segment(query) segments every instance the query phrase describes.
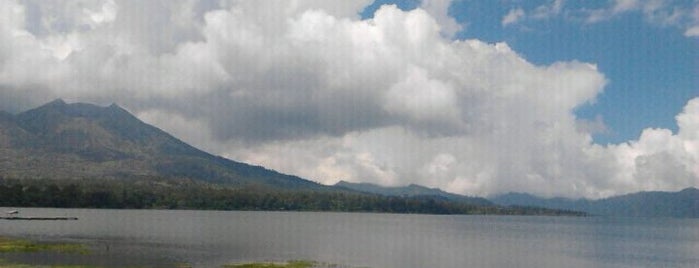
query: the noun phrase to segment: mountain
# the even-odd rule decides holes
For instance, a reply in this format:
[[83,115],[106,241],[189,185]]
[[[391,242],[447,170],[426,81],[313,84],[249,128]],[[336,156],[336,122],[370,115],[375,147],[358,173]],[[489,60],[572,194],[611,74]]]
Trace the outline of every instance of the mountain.
[[647,217],[676,217],[699,218],[699,190],[695,188],[687,188],[677,192],[641,192],[595,200],[581,199],[575,200],[563,198],[542,198],[527,194],[517,193],[509,193],[489,199],[499,205],[512,206],[527,206],[579,211],[586,212],[595,215],[618,216]]
[[460,214],[554,215],[583,215],[577,212],[530,208],[505,208],[496,206],[484,199],[457,195],[416,185],[383,189],[391,194],[386,195],[372,193],[366,189],[356,191],[349,182],[335,186],[326,186],[297,177],[215,156],[190,146],[156,127],[146,124],[116,104],[103,107],[82,103],[67,104],[60,99],[18,114],[0,112],[0,206],[115,208],[168,208],[201,209],[347,211],[403,213]]
[[37,108],[14,115],[0,111],[0,177],[13,178],[38,178],[61,179],[100,178],[173,178],[190,179],[233,186],[258,186],[283,189],[324,189],[329,187],[294,176],[286,175],[261,167],[233,161],[206,153],[183,142],[156,127],[144,123],[124,109],[115,104],[105,107],[82,103],[68,104],[59,99]]
[[450,201],[462,202],[475,205],[492,206],[493,203],[484,198],[474,197],[470,197],[446,192],[436,188],[429,188],[424,186],[413,184],[401,187],[386,187],[369,183],[355,183],[343,181],[340,181],[333,186],[366,193],[377,194],[387,196],[410,197],[436,197]]
[[[347,204],[364,204],[366,200],[374,202],[376,211],[400,212],[463,213],[528,214],[560,215],[563,211],[529,209],[522,206],[586,212],[597,215],[699,217],[699,189],[689,188],[676,193],[658,192],[644,192],[598,200],[544,199],[525,194],[512,193],[493,198],[494,203],[515,207],[509,209],[496,206],[486,199],[459,195],[414,184],[402,187],[384,187],[372,184],[341,182],[333,186],[326,186],[294,176],[212,155],[191,146],[163,131],[140,120],[116,104],[105,107],[82,103],[69,104],[59,99],[34,109],[15,114],[0,111],[0,179],[13,179],[23,181],[18,189],[5,187],[9,194],[16,194],[20,190],[33,197],[26,200],[42,199],[36,193],[36,188],[55,193],[56,187],[37,188],[25,179],[78,180],[110,179],[115,182],[131,179],[149,182],[153,191],[165,180],[175,182],[175,186],[184,181],[200,182],[204,185],[220,185],[227,186],[215,191],[202,186],[191,197],[192,207],[218,207],[205,202],[200,204],[205,192],[214,191],[209,198],[220,206],[238,208],[229,204],[232,199],[224,198],[230,189],[309,190],[315,192],[318,200],[307,200],[311,195],[266,195],[266,191],[251,193],[259,203],[251,202],[251,208],[275,207],[278,202],[295,202],[309,209],[325,209],[333,198],[340,198],[348,203],[337,203],[337,209],[347,209]],[[166,207],[177,206],[164,189],[153,192],[153,196],[162,195],[162,200],[151,204],[157,208],[161,202],[169,203]],[[97,191],[94,196],[85,197],[89,204],[109,201],[100,190],[80,187]],[[126,185],[119,198],[129,197]],[[404,202],[395,202],[394,197],[405,198]],[[360,207],[354,209],[361,212],[369,208]],[[241,192],[236,198],[247,196]],[[396,207],[397,203],[408,207]],[[70,191],[71,187],[59,189]]]

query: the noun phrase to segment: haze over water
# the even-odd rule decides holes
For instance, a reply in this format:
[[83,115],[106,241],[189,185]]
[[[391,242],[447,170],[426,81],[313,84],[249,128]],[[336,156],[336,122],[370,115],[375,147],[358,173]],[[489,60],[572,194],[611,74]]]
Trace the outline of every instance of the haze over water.
[[282,261],[296,259],[305,259],[357,267],[393,268],[406,267],[697,267],[699,263],[699,219],[578,217],[473,216],[454,216],[342,213],[288,212],[178,211],[140,210],[44,209],[21,209],[24,215],[77,216],[79,221],[51,221],[39,222],[5,221],[0,226],[0,236],[10,236],[42,240],[56,240],[86,243],[94,250],[93,256],[78,256],[83,261],[92,261],[98,264],[140,264],[189,263],[197,267],[217,267],[223,264],[250,261]]

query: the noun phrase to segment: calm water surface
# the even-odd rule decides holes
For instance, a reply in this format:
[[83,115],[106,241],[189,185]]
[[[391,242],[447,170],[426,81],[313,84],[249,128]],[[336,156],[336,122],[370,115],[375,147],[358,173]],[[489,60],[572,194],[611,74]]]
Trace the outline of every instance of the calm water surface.
[[[199,267],[216,267],[222,264],[249,261],[281,261],[295,259],[306,259],[358,267],[392,268],[397,267],[699,267],[699,219],[608,218],[604,217],[448,216],[348,213],[191,211],[59,209],[39,209],[25,208],[20,210],[23,216],[77,216],[79,221],[0,221],[0,235],[27,238],[45,241],[71,241],[85,243],[91,247],[95,253],[89,256],[69,257],[47,254],[33,256],[32,260],[38,263],[57,258],[66,258],[61,262],[88,262],[103,265],[170,265],[177,262],[189,263]],[[23,256],[6,254],[2,258],[12,260]]]

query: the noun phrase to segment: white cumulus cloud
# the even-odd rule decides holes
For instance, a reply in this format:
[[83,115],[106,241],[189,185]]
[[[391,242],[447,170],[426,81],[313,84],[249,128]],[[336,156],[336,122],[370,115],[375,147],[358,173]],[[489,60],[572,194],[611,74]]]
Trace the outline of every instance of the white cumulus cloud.
[[449,8],[454,0],[422,0],[420,7],[426,11],[432,16],[434,17],[439,24],[441,28],[441,32],[447,37],[451,37],[455,34],[463,29],[463,26],[457,22],[453,17],[449,15]]

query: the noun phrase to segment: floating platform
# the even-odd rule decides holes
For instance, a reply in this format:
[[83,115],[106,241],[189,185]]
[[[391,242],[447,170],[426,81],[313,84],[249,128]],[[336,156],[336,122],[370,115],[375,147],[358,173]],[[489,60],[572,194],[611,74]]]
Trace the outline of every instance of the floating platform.
[[45,220],[43,221],[50,220],[78,220],[78,218],[76,217],[24,217],[16,216],[12,216],[10,217],[0,217],[0,220]]

